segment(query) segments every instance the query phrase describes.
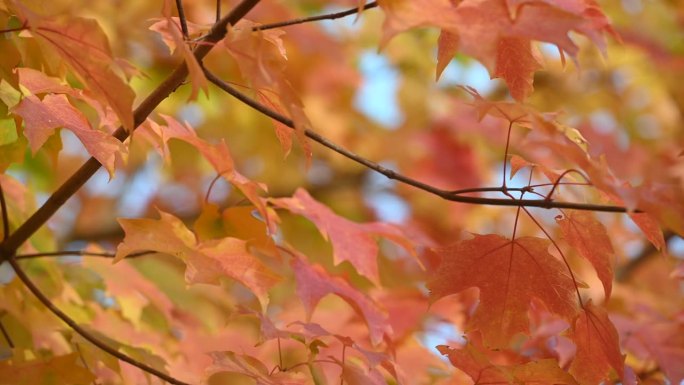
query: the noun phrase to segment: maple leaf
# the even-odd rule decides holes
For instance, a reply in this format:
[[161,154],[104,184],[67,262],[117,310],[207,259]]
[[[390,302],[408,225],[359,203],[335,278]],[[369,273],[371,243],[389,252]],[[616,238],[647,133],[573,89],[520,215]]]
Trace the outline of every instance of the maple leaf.
[[208,353],[213,362],[211,366],[206,369],[204,384],[214,374],[224,372],[241,374],[255,381],[257,385],[302,385],[307,383],[306,378],[296,371],[283,371],[273,374],[262,361],[255,357],[245,354],[240,354],[228,351],[222,352],[212,352]]
[[[550,169],[549,168],[539,164],[530,162],[521,157],[517,155],[512,155],[510,159],[510,180],[522,169],[527,167],[536,169],[540,169],[545,176],[550,182],[554,183],[559,179],[560,173]],[[573,176],[571,175],[567,175],[564,177],[570,178]]]
[[568,371],[583,385],[596,384],[607,378],[608,370],[612,367],[622,379],[624,375],[624,358],[620,352],[619,339],[617,332],[606,311],[594,305],[589,301],[584,307],[573,324],[571,337],[577,346],[577,353]]
[[[313,128],[304,111],[304,106],[292,85],[285,75],[287,57],[286,50],[281,37],[285,32],[279,29],[271,29],[263,31],[254,31],[256,23],[243,19],[231,29],[227,37],[223,40],[223,44],[231,56],[235,58],[243,77],[250,82],[251,88],[255,90],[259,99],[279,112],[287,111],[294,124],[294,130],[286,129],[280,123],[274,122],[277,136],[286,155],[291,151],[291,135],[295,135],[303,150],[308,168],[312,155],[311,145],[305,134],[305,130]],[[278,101],[274,101],[270,95],[275,95]]]
[[83,260],[83,265],[100,275],[106,284],[106,292],[114,298],[121,306],[122,315],[133,323],[136,327],[141,328],[141,318],[144,308],[149,305],[154,305],[170,322],[180,315],[180,310],[176,308],[169,298],[129,263],[120,263],[113,267],[108,261],[91,258]]
[[352,362],[339,362],[343,367],[341,378],[342,381],[350,385],[386,385],[387,383],[379,371],[375,370],[365,370],[358,365]]
[[554,359],[546,359],[513,365],[496,365],[482,352],[469,343],[462,348],[456,350],[442,344],[436,347],[441,354],[447,356],[452,364],[470,376],[476,384],[528,384],[551,385],[577,385],[576,379],[559,367],[558,362]]
[[28,89],[32,94],[57,93],[68,94],[74,96],[78,96],[74,89],[64,84],[57,78],[48,76],[44,73],[34,69],[22,67],[14,69],[18,76],[20,85]]
[[382,236],[402,246],[413,255],[415,255],[412,243],[405,237],[399,228],[389,224],[378,222],[362,224],[355,223],[337,215],[329,208],[313,199],[306,190],[299,188],[291,198],[279,198],[270,200],[273,204],[305,217],[315,223],[323,236],[327,239],[329,238],[333,246],[333,258],[336,265],[344,261],[349,261],[359,273],[378,285],[380,284],[377,260],[378,246],[373,236]]
[[25,133],[34,154],[58,128],[62,127],[71,131],[80,139],[87,151],[101,163],[109,171],[110,178],[114,176],[116,155],[125,153],[125,149],[121,142],[109,135],[92,128],[86,118],[81,112],[71,105],[65,95],[55,95],[47,94],[42,101],[34,95],[26,96],[12,111],[22,117],[25,122]]
[[570,211],[563,217],[557,215],[556,220],[565,239],[570,245],[578,251],[580,255],[589,261],[597,272],[598,276],[602,283],[607,299],[611,295],[614,266],[615,264],[613,248],[604,225],[597,220],[591,213],[583,211]]
[[[267,208],[259,193],[266,190],[266,186],[250,180],[236,170],[232,156],[228,147],[224,140],[216,144],[211,144],[200,138],[188,124],[182,124],[170,116],[161,114],[161,116],[168,124],[163,128],[150,119],[137,132],[141,131],[146,134],[146,138],[151,139],[154,145],[158,146],[162,156],[168,159],[169,153],[167,142],[171,139],[178,139],[188,143],[198,150],[211,165],[217,173],[241,191],[246,198],[252,202],[264,219],[270,232],[275,233],[275,224],[272,219],[273,215]],[[155,142],[158,138],[159,142]]]
[[293,251],[296,256],[291,261],[297,283],[297,294],[304,306],[309,320],[319,301],[328,294],[335,294],[347,302],[365,321],[369,329],[370,338],[373,344],[379,344],[385,336],[389,336],[392,332],[385,313],[373,300],[362,293],[341,278],[331,276],[319,265],[310,265],[303,260],[301,254]]
[[110,132],[113,132],[117,124],[118,119],[111,109],[105,105],[103,106],[100,102],[89,96],[82,90],[75,89],[63,83],[57,78],[47,76],[45,73],[29,68],[16,68],[15,71],[19,77],[20,86],[28,90],[33,94],[43,94],[47,93],[64,94],[82,101],[94,109],[98,114],[100,126],[111,128]]
[[81,366],[81,360],[78,353],[73,353],[65,355],[53,357],[45,360],[35,360],[24,362],[14,362],[0,361],[0,383],[5,384],[10,384],[5,381],[11,379],[12,385],[25,385],[46,384],[45,379],[50,379],[50,384],[59,385],[85,385],[90,384],[97,378],[90,371]]
[[[181,31],[180,22],[179,18],[170,17],[173,7],[170,0],[164,0],[162,13],[165,18],[151,25],[149,29],[160,33],[167,46],[173,51],[180,52],[187,66],[192,85],[190,100],[196,99],[200,89],[204,91],[205,95],[208,95],[208,82],[200,65],[189,46],[187,44]],[[200,26],[186,21],[189,35],[194,35],[203,29]]]
[[24,8],[24,13],[27,18],[32,32],[40,41],[53,48],[57,55],[61,57],[87,86],[86,92],[91,92],[95,98],[110,106],[116,113],[124,127],[129,130],[134,129],[134,119],[132,109],[135,94],[128,84],[124,82],[122,78],[115,73],[113,64],[116,63],[111,52],[108,40],[97,21],[78,17],[72,17],[65,21],[60,21],[50,18],[42,18]]
[[506,346],[512,336],[520,332],[526,333],[530,330],[527,314],[532,298],[538,298],[553,312],[569,319],[575,315],[576,309],[573,299],[575,286],[565,267],[547,251],[550,242],[540,238],[526,237],[510,240],[497,235],[489,235],[474,235],[473,239],[461,241],[452,246],[436,251],[442,258],[442,262],[435,275],[427,284],[432,302],[450,294],[454,294],[472,287],[478,287],[480,291],[480,303],[474,316],[469,323],[469,329],[481,329],[486,344],[498,347]]
[[590,37],[599,47],[604,48],[602,33],[612,31],[608,22],[599,7],[592,3],[583,3],[570,7],[543,1],[529,1],[513,10],[506,0],[467,0],[456,2],[445,0],[385,0],[378,3],[386,14],[381,42],[381,47],[395,35],[407,29],[424,26],[434,26],[442,29],[438,43],[437,79],[456,52],[463,52],[479,60],[488,70],[492,78],[501,77],[506,82],[513,97],[521,101],[532,92],[533,73],[542,67],[540,55],[531,44],[532,40],[548,42],[554,44],[575,58],[579,49],[568,36],[568,32],[575,31]]
[[[666,245],[662,230],[655,216],[648,212],[642,212],[638,213],[634,212],[629,212],[628,214],[630,218],[641,230],[646,237],[653,245],[658,250],[663,250]],[[625,205],[625,201],[619,194],[620,190],[602,190],[607,199],[620,205]],[[628,183],[623,183],[623,189],[631,193],[631,185]],[[637,203],[631,202],[630,206],[633,206]]]
[[126,235],[123,241],[117,248],[115,261],[119,261],[135,251],[151,250],[175,256],[187,263],[186,278],[187,283],[201,283],[218,284],[221,277],[229,277],[243,284],[255,294],[263,306],[268,302],[268,289],[275,285],[279,280],[279,276],[274,273],[256,257],[248,252],[245,241],[234,238],[226,238],[197,243],[194,234],[183,224],[181,220],[170,214],[159,211],[161,219],[157,220],[149,219],[118,219]]
[[[681,364],[684,360],[684,320],[675,318],[669,319],[658,313],[651,314],[650,309],[641,307],[647,317],[639,322],[635,320],[623,320],[619,318],[615,321],[619,327],[625,348],[641,359],[650,359],[655,360],[672,384],[680,384],[684,379],[684,368]],[[623,321],[618,324],[617,320]]]
[[459,48],[458,43],[458,35],[445,30],[441,30],[438,40],[437,49],[436,81],[439,79],[444,70],[451,61],[453,57],[458,51]]
[[533,73],[542,68],[542,60],[541,55],[528,39],[513,37],[508,37],[499,39],[497,50],[496,67],[493,74],[493,78],[503,78],[508,87],[512,97],[519,101],[523,100],[533,92]]

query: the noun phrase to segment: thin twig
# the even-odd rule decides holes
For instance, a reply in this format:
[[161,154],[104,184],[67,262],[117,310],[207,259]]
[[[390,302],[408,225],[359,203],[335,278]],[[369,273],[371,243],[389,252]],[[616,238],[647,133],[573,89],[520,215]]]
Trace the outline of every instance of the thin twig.
[[213,188],[215,184],[225,173],[219,173],[212,181],[209,186],[205,195],[204,203],[209,203],[210,195]]
[[220,19],[221,11],[221,0],[216,0],[216,15],[215,19],[217,23]]
[[[0,257],[7,258],[15,253],[17,248],[27,240],[53,216],[55,212],[89,180],[102,165],[92,156],[68,179],[54,192],[50,196],[43,205],[6,239],[0,245]],[[134,110],[134,126],[136,127],[143,123],[156,107],[180,86],[188,75],[187,65],[183,62]],[[207,44],[199,44],[193,53],[196,59],[200,62],[209,52],[215,43],[221,40],[227,34],[227,25],[234,25],[246,15],[261,0],[243,0],[227,15],[214,24],[208,34],[203,38],[202,42]],[[123,141],[131,134],[121,126],[112,134],[116,139]]]
[[590,186],[592,184],[591,183],[588,177],[584,175],[585,174],[580,171],[575,169],[568,169],[563,172],[563,173],[559,175],[554,183],[552,188],[545,198],[545,199],[550,200],[553,194],[563,178],[564,177],[570,173],[574,172],[575,173],[579,174]]
[[101,341],[89,332],[80,326],[71,318],[57,307],[35,284],[27,275],[16,260],[13,257],[8,260],[16,274],[23,283],[36,298],[54,314],[69,326],[73,330],[84,338],[103,351],[119,359],[159,378],[173,385],[190,385],[143,363],[113,348]]
[[[507,161],[509,149],[512,129],[513,123],[513,121],[509,121],[509,126],[508,126],[506,139],[505,150],[503,160],[502,183],[502,187],[505,192],[506,188],[506,177],[507,167],[508,159]],[[522,196],[521,194],[521,198],[522,200]]]
[[[294,25],[324,20],[332,20],[348,16],[359,13],[359,7],[355,7],[344,11],[333,13],[315,16],[296,19],[280,22],[265,24],[252,28],[253,31],[260,31]],[[374,8],[378,6],[377,2],[373,1],[365,5],[360,9],[363,11]]]
[[[628,211],[625,207],[605,205],[568,202],[556,202],[549,200],[521,199],[508,199],[465,196],[435,187],[403,175],[376,163],[350,151],[330,141],[314,131],[306,129],[304,134],[311,139],[341,155],[356,162],[389,178],[425,191],[449,201],[471,204],[520,207],[561,208],[566,208],[580,210],[623,213]],[[245,95],[218,77],[204,67],[205,75],[209,81],[237,99],[265,115],[289,127],[294,129],[294,122],[289,118],[282,115]]]
[[[0,319],[0,331],[4,337],[9,347],[13,349],[15,346],[9,334],[5,328],[4,325]],[[6,313],[2,312],[4,313],[0,314],[0,318]]]
[[[14,258],[18,260],[27,259],[31,259],[43,257],[66,256],[89,256],[93,257],[114,258],[116,254],[109,252],[94,252],[74,250],[72,251],[66,251],[44,252],[40,253],[18,254]],[[124,259],[128,259],[140,257],[146,255],[155,254],[159,252],[148,250],[129,254]]]
[[496,192],[502,193],[503,195],[505,189],[507,191],[512,191],[527,192],[532,190],[532,186],[520,187],[510,187],[512,188],[507,187],[505,188],[501,186],[495,187],[483,187],[469,188],[456,190],[452,190],[448,191],[450,194],[457,195],[468,193]]
[[28,29],[28,20],[24,20],[21,26],[19,27],[10,28],[6,29],[0,30],[0,33],[3,33],[16,32]]
[[3,235],[2,241],[6,240],[9,236],[9,223],[7,207],[4,194],[1,182],[0,185],[0,208],[2,217]]
[[186,16],[185,16],[183,7],[182,2],[182,0],[176,0],[176,5],[179,17],[181,28],[181,29],[184,39],[188,40],[189,34]]

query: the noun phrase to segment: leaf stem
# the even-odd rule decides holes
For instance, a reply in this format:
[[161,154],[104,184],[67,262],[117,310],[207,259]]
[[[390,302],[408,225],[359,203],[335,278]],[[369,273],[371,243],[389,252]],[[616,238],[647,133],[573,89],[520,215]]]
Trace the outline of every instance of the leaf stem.
[[206,192],[204,200],[205,204],[208,204],[209,202],[211,192],[215,184],[216,183],[217,183],[219,179],[221,179],[223,174],[220,173],[212,180]]
[[[505,150],[503,161],[502,182],[502,187],[505,192],[506,188],[506,183],[507,161],[510,143],[511,131],[512,131],[513,121],[509,121],[509,125],[508,127],[506,139]],[[522,200],[522,196],[521,194],[521,198]]]
[[571,278],[573,282],[580,307],[584,309],[584,306],[581,295],[579,291],[579,286],[576,279],[573,271],[568,262],[566,257],[557,243],[551,236],[526,208],[522,208],[527,214],[530,219],[535,223],[546,236],[553,245],[555,249],[559,252],[560,256],[569,272]]
[[[347,158],[389,178],[414,187],[440,197],[446,200],[470,204],[520,207],[536,207],[549,209],[554,208],[567,208],[579,210],[624,213],[628,211],[625,207],[595,204],[568,202],[556,202],[540,199],[509,199],[462,196],[462,189],[455,193],[451,191],[441,189],[406,176],[378,164],[332,142],[314,131],[306,129],[304,134],[309,138]],[[289,118],[282,115],[247,96],[216,76],[210,71],[204,68],[205,75],[209,81],[232,96],[261,113],[293,129],[295,123]]]

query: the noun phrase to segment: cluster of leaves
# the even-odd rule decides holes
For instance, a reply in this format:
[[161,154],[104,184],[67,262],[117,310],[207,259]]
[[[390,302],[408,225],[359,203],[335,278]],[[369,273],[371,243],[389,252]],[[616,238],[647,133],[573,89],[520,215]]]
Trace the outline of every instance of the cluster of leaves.
[[[583,0],[432,0],[232,2],[224,13],[221,1],[105,2],[4,0],[0,2],[0,197],[2,220],[0,266],[0,384],[306,384],[420,384],[429,383],[522,384],[681,383],[684,379],[684,304],[681,236],[684,232],[684,96],[676,81],[682,74],[682,15],[665,4]],[[357,89],[389,74],[397,78],[396,96],[362,99]],[[393,128],[363,111],[397,104],[403,116]],[[479,71],[496,80],[473,83],[458,73]],[[386,64],[382,72],[363,70],[372,59]]]

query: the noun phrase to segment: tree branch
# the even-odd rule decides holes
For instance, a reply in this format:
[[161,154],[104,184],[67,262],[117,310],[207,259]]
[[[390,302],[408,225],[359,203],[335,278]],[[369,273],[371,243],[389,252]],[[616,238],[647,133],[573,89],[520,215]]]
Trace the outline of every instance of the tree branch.
[[[351,160],[392,179],[425,191],[449,201],[471,204],[522,207],[537,207],[549,209],[554,208],[564,208],[580,210],[623,213],[628,211],[625,207],[605,205],[568,202],[555,202],[551,200],[511,199],[462,196],[460,191],[454,192],[440,189],[403,175],[380,165],[334,143],[314,131],[306,129],[304,134],[309,138]],[[294,122],[289,118],[284,116],[247,96],[219,78],[204,67],[205,75],[209,81],[232,96],[263,114],[289,127],[294,129]]]
[[[9,258],[15,254],[17,248],[50,219],[54,213],[94,175],[101,165],[95,158],[91,157],[66,181],[53,193],[41,207],[7,238],[0,245],[0,259]],[[187,66],[184,61],[173,71],[169,77],[158,86],[134,111],[134,127],[139,126],[159,104],[178,88],[184,81],[188,74]],[[226,34],[228,24],[233,25],[245,16],[260,0],[243,0],[227,15],[214,24],[211,30],[202,40],[193,53],[196,59],[200,61],[206,56],[216,42],[220,41]],[[121,125],[112,136],[123,142],[130,134]]]
[[363,11],[374,8],[378,6],[377,2],[373,1],[364,5],[361,9],[357,7],[349,9],[344,11],[333,13],[315,16],[296,19],[280,22],[265,24],[253,28],[253,31],[259,31],[306,23],[324,20],[332,20],[340,18],[359,13],[359,11]]
[[0,332],[1,332],[9,347],[13,349],[15,346],[9,334],[5,328],[4,325],[1,319],[3,315],[4,317],[5,312],[3,311],[0,315]]
[[2,218],[3,234],[2,241],[6,240],[9,236],[9,222],[6,202],[5,199],[4,192],[2,188],[2,184],[0,182],[0,207]]
[[185,16],[183,7],[182,2],[182,0],[176,0],[176,5],[179,17],[181,28],[182,33],[184,38],[187,40],[189,35],[186,16]]
[[163,380],[174,385],[190,385],[169,375],[147,365],[109,346],[98,339],[80,326],[71,318],[59,309],[35,284],[27,275],[16,260],[10,257],[9,261],[16,274],[23,283],[41,303],[77,333],[100,349],[113,356]]
[[[72,251],[61,251],[49,252],[37,253],[21,254],[15,255],[14,259],[18,260],[27,259],[31,259],[45,257],[74,256],[87,256],[109,258],[114,258],[116,254],[109,252],[93,252],[74,250]],[[129,254],[124,259],[128,259],[159,253],[155,251],[150,251],[149,250]]]

